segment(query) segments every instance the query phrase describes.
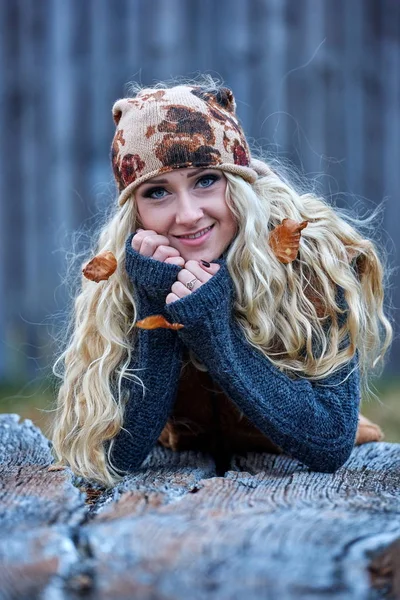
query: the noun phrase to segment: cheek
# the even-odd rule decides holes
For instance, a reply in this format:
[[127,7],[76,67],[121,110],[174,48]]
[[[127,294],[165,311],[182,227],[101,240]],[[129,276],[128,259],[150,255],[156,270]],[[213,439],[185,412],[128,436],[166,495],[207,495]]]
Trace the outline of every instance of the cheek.
[[144,202],[138,201],[137,206],[137,219],[144,229],[149,230],[157,230],[158,223],[160,219],[156,212],[148,205]]
[[220,212],[221,216],[221,220],[224,222],[225,226],[229,229],[235,230],[237,226],[236,218],[235,217],[224,200],[224,203],[223,208]]
[[146,220],[145,213],[142,202],[138,199],[137,198],[135,199],[136,205],[136,217],[137,221],[143,224],[143,221]]

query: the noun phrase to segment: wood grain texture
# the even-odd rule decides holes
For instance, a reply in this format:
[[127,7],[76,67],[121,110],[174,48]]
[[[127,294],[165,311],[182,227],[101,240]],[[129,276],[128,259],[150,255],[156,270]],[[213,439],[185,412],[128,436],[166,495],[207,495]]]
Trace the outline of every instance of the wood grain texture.
[[232,456],[230,468],[223,476],[217,477],[211,455],[193,452],[176,452],[160,446],[155,447],[140,469],[109,491],[72,476],[69,470],[52,472],[47,469],[51,459],[48,442],[30,422],[19,423],[16,415],[0,416],[0,433],[3,444],[0,453],[1,500],[0,527],[7,535],[0,536],[0,598],[85,598],[98,599],[132,598],[193,599],[325,598],[346,599],[385,598],[398,591],[400,572],[399,556],[400,533],[400,444],[372,443],[355,448],[348,462],[334,474],[314,473],[296,461],[284,456],[259,453]]

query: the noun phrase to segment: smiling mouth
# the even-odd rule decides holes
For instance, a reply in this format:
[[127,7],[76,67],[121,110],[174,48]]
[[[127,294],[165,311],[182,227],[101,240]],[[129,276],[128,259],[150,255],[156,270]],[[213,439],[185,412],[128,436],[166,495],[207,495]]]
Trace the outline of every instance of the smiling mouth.
[[190,235],[174,236],[177,237],[179,239],[196,239],[201,237],[207,233],[207,232],[213,228],[214,224],[202,230],[201,230],[195,234]]

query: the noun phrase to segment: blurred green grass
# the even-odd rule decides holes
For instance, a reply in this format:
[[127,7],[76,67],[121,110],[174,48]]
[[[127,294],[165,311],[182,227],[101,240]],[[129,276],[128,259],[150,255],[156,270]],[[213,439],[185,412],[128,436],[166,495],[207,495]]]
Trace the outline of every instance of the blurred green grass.
[[38,426],[47,438],[50,434],[50,428],[52,419],[53,411],[56,405],[56,390],[54,384],[48,381],[43,381],[42,383],[19,385],[14,382],[6,384],[0,385],[0,413],[10,413],[17,414],[23,419],[30,419],[34,424]]
[[[49,437],[56,401],[56,386],[53,380],[47,380],[38,384],[21,386],[14,383],[7,385],[0,385],[0,413],[16,413],[23,419],[27,418],[40,428],[45,436]],[[363,400],[361,408],[362,414],[380,426],[385,436],[384,441],[400,443],[400,378],[394,379],[385,378],[375,383],[373,390],[377,397],[376,399]]]

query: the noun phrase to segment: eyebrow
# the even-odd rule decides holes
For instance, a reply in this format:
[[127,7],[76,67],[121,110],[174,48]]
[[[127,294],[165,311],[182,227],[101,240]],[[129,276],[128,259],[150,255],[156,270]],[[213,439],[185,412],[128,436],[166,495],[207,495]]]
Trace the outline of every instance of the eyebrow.
[[[144,184],[142,185],[148,184],[146,185],[159,184],[163,184],[168,183],[168,180],[164,179],[154,179],[154,180],[142,183]],[[196,176],[201,172],[207,170],[204,168],[201,168],[197,169],[192,173],[187,174],[187,178],[191,178]]]

